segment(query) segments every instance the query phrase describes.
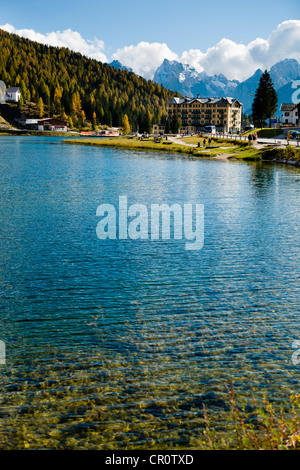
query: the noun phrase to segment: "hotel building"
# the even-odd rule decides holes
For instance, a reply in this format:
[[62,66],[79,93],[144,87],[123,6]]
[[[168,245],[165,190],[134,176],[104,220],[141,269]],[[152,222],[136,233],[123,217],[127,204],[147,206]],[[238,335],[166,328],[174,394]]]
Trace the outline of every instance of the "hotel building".
[[183,134],[204,132],[206,126],[210,125],[215,126],[216,132],[225,133],[239,133],[241,130],[241,126],[242,104],[237,100],[231,97],[213,98],[199,98],[199,94],[196,98],[183,98],[175,97],[166,103],[166,110],[170,123],[172,118],[173,113],[176,111],[181,122],[181,130]]

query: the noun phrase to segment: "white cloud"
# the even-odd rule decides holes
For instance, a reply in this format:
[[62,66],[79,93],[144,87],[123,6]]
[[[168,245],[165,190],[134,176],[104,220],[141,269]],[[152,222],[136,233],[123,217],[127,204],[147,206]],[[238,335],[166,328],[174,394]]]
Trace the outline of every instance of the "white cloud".
[[123,64],[132,68],[134,72],[147,78],[153,78],[154,72],[164,59],[175,60],[194,67],[198,72],[205,71],[208,75],[223,74],[229,79],[233,79],[244,80],[250,76],[259,68],[263,69],[269,68],[277,62],[287,58],[295,58],[300,62],[300,20],[289,20],[280,24],[271,34],[268,39],[256,38],[248,44],[240,44],[225,38],[204,52],[199,49],[191,49],[183,52],[180,56],[169,48],[166,43],[155,43],[141,42],[135,46],[131,45],[119,49],[113,54],[113,58],[117,59]]
[[229,79],[235,79],[244,80],[254,73],[259,68],[269,68],[277,62],[289,58],[294,58],[300,62],[300,20],[289,20],[278,25],[277,29],[272,32],[268,39],[257,38],[247,45],[242,44],[238,44],[231,40],[227,39],[223,39],[216,45],[210,48],[204,53],[196,49],[185,51],[178,60],[190,64],[198,71],[204,70],[210,75],[222,73]]
[[165,43],[151,43],[142,41],[135,46],[133,45],[118,49],[113,55],[113,59],[119,60],[124,65],[133,69],[134,72],[148,79],[153,77],[155,71],[161,64],[165,58],[171,60],[178,60],[178,55],[169,49]]
[[[221,73],[230,79],[237,79],[244,77],[249,76],[249,70],[253,65],[251,57],[246,45],[238,44],[228,39],[222,39],[217,45],[208,49],[205,54],[199,54],[199,61],[197,71],[201,68],[205,70],[208,75],[220,74]],[[183,58],[188,57],[188,52],[183,52]]]
[[204,71],[204,67],[201,63],[206,55],[203,53],[198,49],[191,49],[188,51],[184,51],[181,56],[180,59],[181,63],[187,64],[193,67],[196,71],[200,72]]
[[[257,38],[247,44],[240,44],[225,38],[204,52],[199,49],[191,49],[183,52],[180,56],[169,48],[166,43],[151,43],[142,41],[135,45],[131,45],[120,48],[112,55],[112,59],[117,59],[124,65],[130,67],[136,73],[148,79],[153,77],[156,70],[162,63],[164,59],[175,60],[191,65],[199,72],[204,71],[210,75],[223,73],[229,79],[243,80],[249,77],[259,68],[268,69],[278,61],[288,58],[296,58],[300,63],[300,20],[290,20],[280,23],[267,39]],[[96,38],[92,41],[84,39],[80,34],[70,29],[42,34],[30,29],[15,29],[10,23],[0,27],[0,28],[38,42],[55,46],[63,46],[103,62],[108,62],[104,50],[104,42]]]
[[272,33],[268,39],[268,48],[266,52],[266,60],[273,64],[275,62],[284,58],[294,58],[300,61],[300,20],[291,20],[281,23]]
[[93,58],[102,62],[107,62],[107,58],[103,52],[104,46],[104,42],[96,38],[92,41],[86,40],[77,32],[70,29],[43,34],[37,32],[32,29],[15,29],[13,25],[7,24],[3,25],[0,25],[0,29],[6,30],[8,32],[16,34],[20,36],[40,43],[57,47],[66,47],[74,51],[79,52],[84,55]]

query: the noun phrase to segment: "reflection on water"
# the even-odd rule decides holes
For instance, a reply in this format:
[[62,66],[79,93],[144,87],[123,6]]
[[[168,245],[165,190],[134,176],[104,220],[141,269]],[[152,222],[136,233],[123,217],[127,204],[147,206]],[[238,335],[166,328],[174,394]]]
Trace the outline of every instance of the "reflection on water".
[[[298,390],[299,369],[291,361],[293,340],[299,340],[299,170],[270,165],[190,159],[184,156],[66,146],[59,139],[24,137],[1,137],[0,157],[1,287],[1,339],[6,343],[7,364],[1,367],[3,425],[11,429],[24,425],[31,437],[30,447],[76,447],[88,442],[102,448],[195,446],[203,425],[202,403],[206,404],[219,427],[225,426],[222,418],[228,407],[224,385],[234,379],[236,390],[249,403],[252,392],[258,397],[265,393],[277,405]],[[96,209],[101,202],[117,205],[120,194],[128,196],[128,204],[177,203],[195,202],[205,205],[205,242],[202,251],[184,251],[184,240],[154,241],[113,240],[101,241],[96,237]],[[27,431],[10,431],[11,442],[28,442]]]

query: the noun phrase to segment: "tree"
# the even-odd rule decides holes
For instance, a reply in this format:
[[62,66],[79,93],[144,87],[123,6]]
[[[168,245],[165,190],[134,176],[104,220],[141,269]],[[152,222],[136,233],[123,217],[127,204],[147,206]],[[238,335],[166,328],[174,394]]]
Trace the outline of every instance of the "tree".
[[81,127],[85,127],[86,125],[86,116],[84,110],[81,110],[81,112],[79,118],[79,126]]
[[277,94],[275,90],[270,76],[266,69],[261,77],[256,91],[254,100],[252,106],[252,114],[254,123],[262,128],[265,120],[270,118],[270,127],[271,125],[271,118],[276,112],[278,99]]
[[177,111],[175,110],[172,117],[171,122],[171,131],[172,133],[177,134],[181,126],[181,123],[179,118],[178,115]]
[[76,116],[80,115],[82,107],[81,102],[80,96],[78,92],[75,92],[72,98],[72,111],[75,117]]
[[123,117],[126,113],[132,129],[139,127],[139,131],[152,132],[152,122],[160,122],[161,116],[165,109],[165,103],[173,97],[174,93],[151,81],[129,72],[118,70],[108,65],[73,52],[65,48],[54,47],[41,44],[14,35],[0,29],[0,79],[12,86],[20,85],[24,102],[34,101],[38,106],[40,96],[43,101],[46,115],[50,114],[62,116],[64,111],[71,119],[75,127],[82,120],[81,111],[84,110],[88,122],[94,125],[93,112],[97,115],[97,125],[102,124],[121,126]]
[[92,121],[92,128],[95,132],[97,125],[97,116],[95,111],[93,112]]
[[44,114],[44,104],[42,99],[40,96],[38,104],[39,118],[43,118]]
[[22,95],[21,93],[20,99],[18,103],[19,110],[20,108],[21,110],[24,105],[24,100]]
[[161,120],[162,123],[165,127],[164,133],[167,134],[171,133],[170,132],[170,123],[168,117],[169,116],[164,116]]
[[72,129],[74,126],[73,121],[71,116],[69,116],[68,119],[68,127]]
[[59,85],[55,88],[53,101],[54,109],[54,113],[58,115],[62,114],[61,113],[61,100],[63,92],[63,89]]
[[123,133],[125,134],[129,134],[131,129],[130,127],[129,120],[127,114],[124,114],[123,118],[122,119],[122,125]]
[[149,111],[147,111],[143,114],[141,122],[141,130],[142,132],[150,134],[152,131],[152,122],[151,116]]

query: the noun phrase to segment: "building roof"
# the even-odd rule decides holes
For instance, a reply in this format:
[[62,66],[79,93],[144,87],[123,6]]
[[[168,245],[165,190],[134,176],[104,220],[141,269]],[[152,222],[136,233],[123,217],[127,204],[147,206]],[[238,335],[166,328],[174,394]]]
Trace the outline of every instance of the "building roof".
[[21,91],[20,87],[11,87],[7,88],[6,92],[10,92],[15,93],[19,91]]
[[184,99],[177,97],[173,97],[172,99],[168,101],[168,104],[180,104],[186,101],[184,100],[186,99]]
[[293,103],[282,103],[280,109],[282,111],[293,111],[296,107],[297,109],[297,105]]
[[29,125],[38,124],[38,121],[35,119],[26,119],[25,122],[26,125]]
[[38,119],[38,123],[44,124],[53,122],[66,123],[66,121],[61,119],[50,117],[46,118],[40,118]]
[[228,104],[232,104],[235,102],[242,104],[236,99],[232,97],[218,97],[210,98],[212,97],[196,98],[185,97],[183,98],[175,97],[173,98],[166,103],[169,104],[181,104],[186,103],[190,104],[194,102],[198,102],[203,104],[210,103],[214,104],[218,103],[227,102]]

